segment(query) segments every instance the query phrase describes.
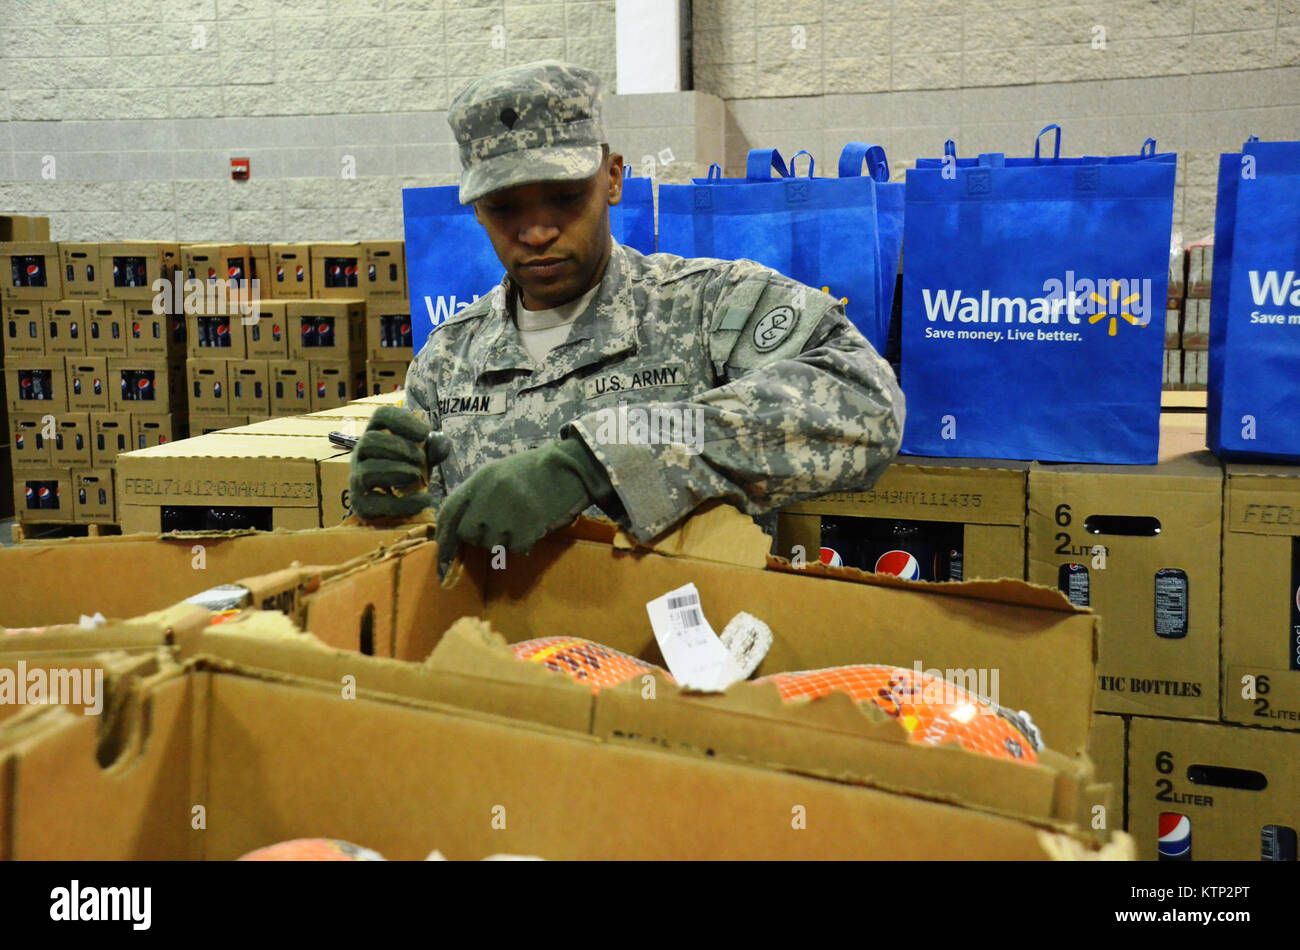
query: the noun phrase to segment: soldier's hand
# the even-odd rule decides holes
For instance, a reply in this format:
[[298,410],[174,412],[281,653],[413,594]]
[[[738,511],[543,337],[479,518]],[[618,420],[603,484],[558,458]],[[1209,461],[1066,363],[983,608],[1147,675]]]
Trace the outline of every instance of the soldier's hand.
[[527,554],[543,536],[567,524],[588,507],[613,496],[613,487],[604,469],[578,437],[571,437],[482,466],[448,496],[437,512],[438,571],[440,580],[444,579],[461,541],[488,550],[500,544],[513,554]]
[[429,472],[446,458],[450,445],[444,434],[429,431],[429,427],[410,412],[396,407],[382,406],[375,412],[353,451],[349,484],[351,506],[354,513],[364,520],[411,517],[432,504],[428,488]]

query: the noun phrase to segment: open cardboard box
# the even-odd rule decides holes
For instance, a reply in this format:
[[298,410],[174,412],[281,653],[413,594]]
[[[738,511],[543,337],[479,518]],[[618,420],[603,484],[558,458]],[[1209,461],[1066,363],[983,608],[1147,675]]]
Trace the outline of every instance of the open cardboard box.
[[503,852],[557,859],[899,859],[1132,858],[1132,842],[1123,835],[1102,849],[1024,821],[868,788],[597,738],[453,708],[341,696],[337,683],[297,682],[202,656],[178,666],[165,658],[111,684],[112,729],[63,707],[46,708],[0,728],[0,857],[19,859],[230,859],[282,839],[321,836],[352,840],[394,859],[420,859],[436,848],[452,859],[476,859]]
[[[610,739],[627,739],[887,788],[1029,819],[1054,827],[1085,827],[1095,805],[1108,803],[1109,789],[1094,781],[1086,759],[1095,663],[1095,616],[1071,606],[1059,593],[1011,580],[930,586],[820,564],[801,570],[766,556],[767,536],[734,509],[718,508],[687,523],[652,552],[637,550],[609,524],[580,520],[566,535],[547,538],[532,554],[493,571],[486,553],[470,549],[457,583],[441,588],[436,579],[436,544],[413,537],[373,556],[330,568],[303,567],[243,580],[253,603],[278,603],[333,651],[307,640],[268,642],[229,637],[221,626],[203,632],[186,652],[222,657],[242,667],[329,684],[355,674],[359,687],[408,701],[435,701]],[[996,672],[1000,704],[1030,712],[1049,746],[1035,766],[965,752],[910,745],[896,722],[837,696],[806,705],[781,703],[771,685],[736,684],[725,695],[689,695],[657,676],[648,703],[642,678],[593,697],[588,687],[511,658],[489,631],[499,631],[510,642],[558,634],[580,635],[662,666],[645,608],[645,602],[692,581],[716,630],[741,609],[769,623],[776,639],[758,674],[867,663],[934,669],[960,677],[979,668]]]

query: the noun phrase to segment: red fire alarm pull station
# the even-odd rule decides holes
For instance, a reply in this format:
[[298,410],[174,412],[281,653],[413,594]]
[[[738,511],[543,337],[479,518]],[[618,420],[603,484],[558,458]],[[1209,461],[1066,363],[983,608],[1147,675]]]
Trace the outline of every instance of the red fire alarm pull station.
[[250,162],[248,158],[231,158],[231,177],[235,180],[247,180],[250,176]]

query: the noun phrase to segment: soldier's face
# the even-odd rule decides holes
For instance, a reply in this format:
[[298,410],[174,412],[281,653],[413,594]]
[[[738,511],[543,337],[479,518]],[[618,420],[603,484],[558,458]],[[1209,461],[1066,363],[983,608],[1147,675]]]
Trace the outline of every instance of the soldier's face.
[[503,266],[521,289],[524,307],[531,310],[553,308],[581,296],[599,281],[610,253],[609,207],[620,202],[623,177],[622,155],[610,154],[598,174],[584,181],[532,183],[494,192],[474,203],[476,218],[485,229]]

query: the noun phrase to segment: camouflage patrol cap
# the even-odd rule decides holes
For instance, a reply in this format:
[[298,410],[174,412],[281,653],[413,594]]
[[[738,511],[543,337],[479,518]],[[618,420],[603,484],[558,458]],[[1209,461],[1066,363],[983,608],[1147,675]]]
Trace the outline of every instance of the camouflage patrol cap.
[[459,148],[462,170],[459,191],[459,203],[468,204],[493,191],[533,182],[585,180],[598,172],[602,159],[601,145],[607,140],[602,119],[599,75],[588,69],[551,59],[508,68],[471,82],[451,103],[448,120]]

